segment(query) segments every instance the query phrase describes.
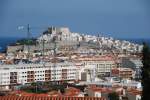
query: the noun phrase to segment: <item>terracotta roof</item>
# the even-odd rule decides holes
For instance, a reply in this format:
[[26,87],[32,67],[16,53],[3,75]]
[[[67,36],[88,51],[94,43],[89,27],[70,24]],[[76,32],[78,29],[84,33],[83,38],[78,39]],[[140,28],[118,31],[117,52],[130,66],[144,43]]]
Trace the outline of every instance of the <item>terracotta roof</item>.
[[73,60],[78,61],[114,61],[114,58],[111,56],[84,56],[82,57],[77,57]]
[[113,91],[112,90],[108,88],[95,87],[89,87],[91,88],[87,88],[93,91],[94,92],[109,93]]
[[142,93],[142,91],[141,90],[133,89],[129,89],[128,92],[129,94],[136,95],[141,95]]
[[13,96],[9,95],[11,96],[0,96],[0,100],[106,100],[106,98],[91,97],[61,97],[63,96],[54,97],[50,96],[52,97],[44,96]]
[[29,93],[22,91],[15,91],[11,92],[11,95],[16,96],[16,95],[19,96],[19,95],[24,96],[62,96],[61,93],[57,92],[58,91],[53,91],[49,92],[46,94],[42,93],[44,94],[40,93],[40,94],[33,93]]
[[75,96],[79,95],[80,91],[80,90],[73,87],[70,87],[66,89],[65,92],[64,96]]
[[53,96],[61,96],[62,94],[60,92],[56,91],[55,91],[48,92],[48,95]]

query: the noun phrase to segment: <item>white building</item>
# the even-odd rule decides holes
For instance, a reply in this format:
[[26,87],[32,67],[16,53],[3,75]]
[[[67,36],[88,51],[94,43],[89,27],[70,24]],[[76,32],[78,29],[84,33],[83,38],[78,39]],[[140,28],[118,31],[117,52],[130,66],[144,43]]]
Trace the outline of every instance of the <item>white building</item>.
[[97,74],[95,75],[103,75],[110,76],[111,74],[111,70],[114,66],[115,68],[115,62],[113,58],[114,57],[108,56],[79,56],[81,57],[76,57],[74,60],[78,62],[82,62],[83,63],[85,68],[89,68],[87,67],[91,66],[96,69],[95,73]]
[[143,67],[142,60],[140,58],[132,57],[126,57],[122,58],[122,67],[125,67],[133,69],[136,73],[135,74],[135,78],[138,78],[138,80],[141,76],[141,68]]
[[82,36],[78,33],[74,33],[70,32],[69,28],[65,27],[59,27],[61,28],[55,27],[50,27],[49,29],[48,27],[48,32],[45,33],[47,34],[44,34],[38,38],[39,43],[40,42],[44,40],[44,41],[49,42],[53,39],[54,36],[57,36],[57,41],[72,41],[77,42],[78,41],[82,41]]
[[79,79],[81,79],[83,81],[90,82],[94,82],[95,80],[96,75],[94,74],[96,74],[96,70],[95,66],[85,66],[87,67],[83,67],[83,68],[79,70]]
[[79,78],[77,76],[77,68],[74,63],[70,62],[64,62],[62,63],[55,63],[57,64],[51,63],[39,64],[27,64],[9,65],[0,65],[0,85],[1,87],[5,87],[6,85],[7,89],[9,85],[13,85],[22,84],[30,83],[40,81],[58,81],[60,82],[64,80],[73,81]]
[[134,90],[130,89],[132,90],[128,90],[127,95],[128,99],[131,100],[141,100],[142,91],[141,90],[133,89]]
[[105,97],[106,99],[107,100],[108,100],[108,94],[112,92],[112,90],[108,88],[94,87],[90,86],[92,87],[88,87],[86,90],[86,94],[87,92],[88,96],[93,97]]

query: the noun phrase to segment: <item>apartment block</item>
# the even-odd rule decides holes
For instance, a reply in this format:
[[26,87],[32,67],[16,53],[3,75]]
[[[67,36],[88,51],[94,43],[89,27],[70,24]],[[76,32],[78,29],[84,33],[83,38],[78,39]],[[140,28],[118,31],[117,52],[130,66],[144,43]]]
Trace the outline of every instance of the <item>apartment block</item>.
[[77,71],[78,70],[74,63],[70,62],[64,62],[62,63],[55,63],[57,64],[51,63],[39,64],[26,64],[8,65],[1,65],[0,68],[0,85],[1,87],[6,86],[8,89],[8,86],[12,85],[23,84],[35,82],[40,81],[64,81],[62,80],[72,81],[76,80],[78,78]]

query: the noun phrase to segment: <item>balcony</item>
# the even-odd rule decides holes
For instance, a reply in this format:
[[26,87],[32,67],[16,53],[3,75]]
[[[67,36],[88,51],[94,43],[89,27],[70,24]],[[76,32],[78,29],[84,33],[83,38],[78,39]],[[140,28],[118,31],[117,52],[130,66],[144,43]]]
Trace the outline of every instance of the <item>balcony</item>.
[[10,72],[10,76],[16,76],[17,74],[17,72]]
[[67,69],[62,69],[62,72],[67,72]]
[[51,74],[45,74],[45,77],[51,77]]
[[34,71],[28,71],[27,74],[34,74]]
[[45,73],[51,73],[51,70],[45,70]]
[[17,76],[10,76],[10,79],[17,79]]
[[27,82],[34,82],[34,79],[27,79]]
[[10,80],[10,83],[17,83],[17,80]]
[[52,79],[50,78],[45,78],[45,81],[50,81]]
[[28,75],[27,78],[30,79],[34,79],[34,75]]

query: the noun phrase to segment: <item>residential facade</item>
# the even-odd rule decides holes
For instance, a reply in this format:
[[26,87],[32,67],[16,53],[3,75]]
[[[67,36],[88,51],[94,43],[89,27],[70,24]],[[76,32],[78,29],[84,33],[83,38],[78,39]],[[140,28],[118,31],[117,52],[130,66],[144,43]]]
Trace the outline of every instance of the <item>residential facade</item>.
[[36,64],[27,64],[9,65],[0,65],[0,86],[6,86],[6,88],[11,85],[23,84],[35,82],[40,81],[57,81],[59,82],[67,80],[68,81],[72,81],[78,79],[77,70],[78,70],[76,66],[73,63],[69,62],[62,62],[64,63],[59,63],[53,64],[55,63]]
[[84,64],[85,68],[90,66],[95,67],[96,71],[96,73],[95,71],[96,75],[109,76],[111,75],[111,69],[115,67],[115,63],[114,59],[110,56],[84,56],[80,57],[77,57],[73,60],[80,62],[82,62]]
[[122,67],[125,67],[133,69],[136,73],[135,74],[135,78],[140,79],[141,77],[141,68],[143,67],[142,60],[140,58],[132,57],[125,57],[123,58],[122,59]]
[[130,68],[115,68],[113,69],[112,70],[112,76],[118,77],[124,79],[133,79],[135,76],[135,72]]

